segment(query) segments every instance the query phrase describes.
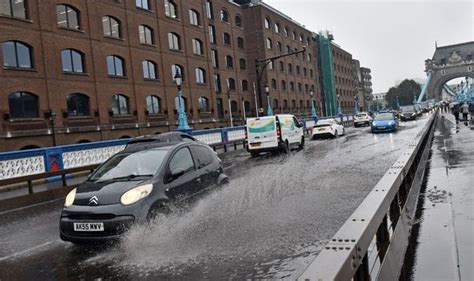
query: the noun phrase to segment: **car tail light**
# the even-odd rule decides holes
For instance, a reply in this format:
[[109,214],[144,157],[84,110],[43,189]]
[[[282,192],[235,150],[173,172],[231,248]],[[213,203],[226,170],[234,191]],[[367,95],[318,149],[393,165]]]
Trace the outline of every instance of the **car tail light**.
[[280,137],[281,137],[281,132],[280,127],[277,127],[276,132],[277,130],[277,136]]

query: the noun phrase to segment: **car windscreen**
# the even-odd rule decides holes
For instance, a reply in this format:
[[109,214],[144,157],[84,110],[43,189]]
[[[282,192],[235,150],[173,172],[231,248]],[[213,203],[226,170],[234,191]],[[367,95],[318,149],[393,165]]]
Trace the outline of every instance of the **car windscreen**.
[[401,112],[415,112],[415,111],[414,107],[402,107],[401,110]]
[[361,114],[356,114],[356,117],[365,117],[368,115],[364,113],[359,113]]
[[381,113],[383,114],[378,114],[375,118],[374,120],[376,121],[385,120],[392,120],[393,118],[393,114],[391,113]]
[[153,176],[159,170],[169,150],[155,149],[153,150],[147,150],[130,153],[122,153],[114,156],[108,160],[101,166],[97,170],[89,179],[93,181],[104,181],[116,178],[128,177]]

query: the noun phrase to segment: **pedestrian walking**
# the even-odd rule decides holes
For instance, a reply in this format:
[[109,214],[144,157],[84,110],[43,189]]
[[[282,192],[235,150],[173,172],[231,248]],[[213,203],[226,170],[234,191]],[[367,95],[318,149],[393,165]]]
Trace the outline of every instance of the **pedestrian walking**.
[[458,104],[455,104],[452,108],[452,112],[455,117],[456,123],[457,125],[459,122],[460,109]]
[[461,107],[461,109],[463,117],[463,121],[466,122],[468,121],[469,107],[468,103],[466,102],[465,101]]

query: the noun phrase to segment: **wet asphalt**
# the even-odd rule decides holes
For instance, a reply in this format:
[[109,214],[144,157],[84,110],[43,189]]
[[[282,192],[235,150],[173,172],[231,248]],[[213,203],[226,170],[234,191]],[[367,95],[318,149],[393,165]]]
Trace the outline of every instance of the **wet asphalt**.
[[417,121],[402,122],[398,132],[372,135],[368,127],[346,129],[346,135],[335,139],[307,141],[303,151],[293,151],[288,155],[266,155],[253,159],[244,151],[229,153],[223,159],[231,179],[230,184],[211,193],[187,208],[159,218],[151,225],[137,226],[128,232],[118,244],[101,247],[80,247],[59,240],[58,225],[59,217],[63,202],[60,200],[25,209],[0,214],[0,280],[146,280],[169,279],[188,280],[217,279],[295,279],[304,270],[360,203],[395,160],[399,157],[429,118],[425,116]]

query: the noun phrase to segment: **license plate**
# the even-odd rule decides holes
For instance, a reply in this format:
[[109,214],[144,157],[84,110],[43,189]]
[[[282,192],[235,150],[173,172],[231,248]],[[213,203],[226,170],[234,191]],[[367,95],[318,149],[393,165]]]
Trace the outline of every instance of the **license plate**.
[[318,131],[325,131],[325,129],[318,129]]
[[386,129],[386,127],[378,127],[378,129]]
[[101,221],[100,223],[74,223],[74,231],[88,231],[92,232],[97,231],[104,231],[104,225]]
[[251,142],[250,147],[260,147],[261,145],[261,143],[252,143]]

